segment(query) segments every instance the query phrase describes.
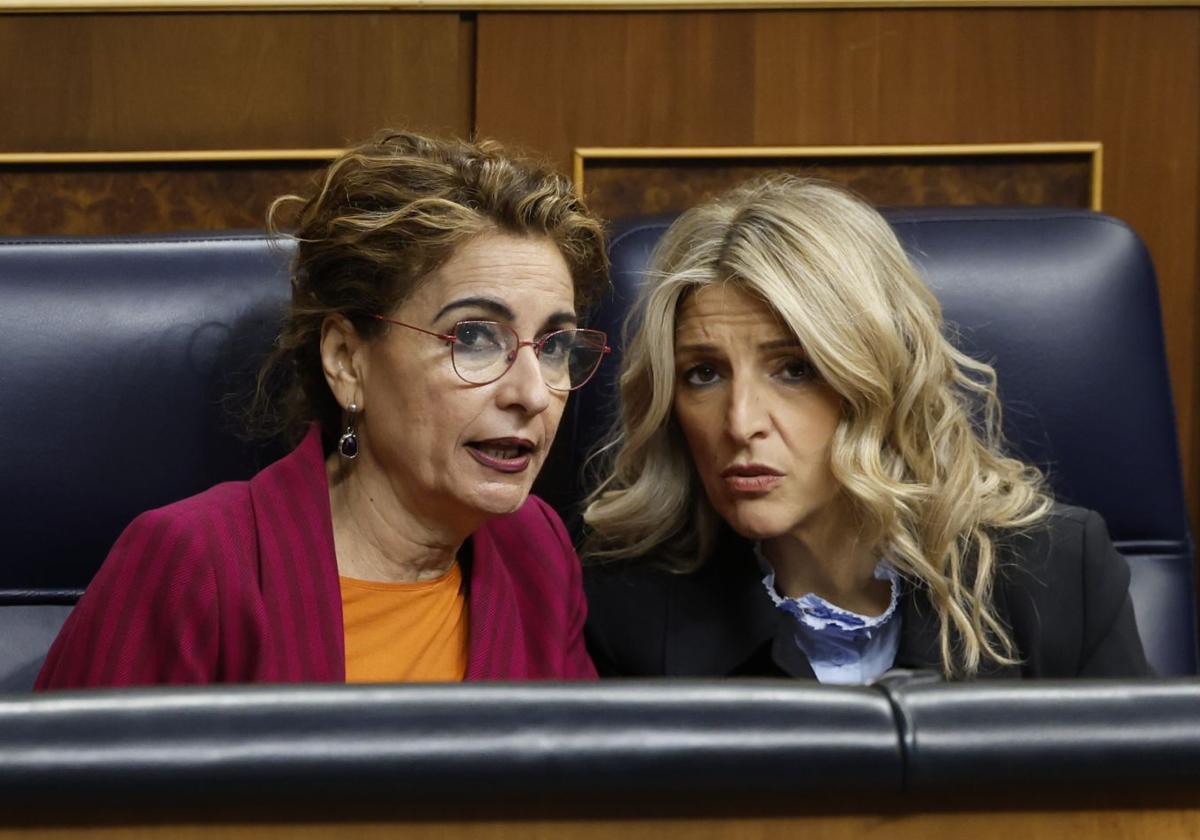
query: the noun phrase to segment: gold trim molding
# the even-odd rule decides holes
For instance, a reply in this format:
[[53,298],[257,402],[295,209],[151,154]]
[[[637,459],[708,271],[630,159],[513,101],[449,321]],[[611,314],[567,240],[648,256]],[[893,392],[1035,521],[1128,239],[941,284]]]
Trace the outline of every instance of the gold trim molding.
[[589,160],[617,160],[632,161],[663,160],[763,158],[797,161],[806,159],[916,157],[971,157],[1041,155],[1088,155],[1090,159],[1090,209],[1100,211],[1102,207],[1103,146],[1100,142],[1072,142],[916,145],[832,146],[691,147],[576,147],[573,158],[574,185],[578,194],[583,195],[586,164]]
[[0,152],[0,166],[11,165],[27,165],[50,166],[61,165],[167,163],[245,162],[328,161],[343,153],[341,148],[315,148],[310,149],[246,150],[157,150],[108,152],[104,151],[43,153],[39,152]]
[[300,11],[444,11],[465,12],[542,11],[654,11],[727,10],[944,8],[1148,7],[1200,7],[1200,0],[0,0],[0,14],[40,13],[203,12]]

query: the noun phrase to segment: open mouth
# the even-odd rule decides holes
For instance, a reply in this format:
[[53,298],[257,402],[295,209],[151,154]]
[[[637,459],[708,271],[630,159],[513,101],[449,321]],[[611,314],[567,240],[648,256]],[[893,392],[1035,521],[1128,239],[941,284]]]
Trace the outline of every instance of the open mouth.
[[502,472],[514,473],[524,471],[530,464],[535,447],[532,442],[519,438],[501,438],[470,442],[466,444],[467,450],[475,460],[484,466]]

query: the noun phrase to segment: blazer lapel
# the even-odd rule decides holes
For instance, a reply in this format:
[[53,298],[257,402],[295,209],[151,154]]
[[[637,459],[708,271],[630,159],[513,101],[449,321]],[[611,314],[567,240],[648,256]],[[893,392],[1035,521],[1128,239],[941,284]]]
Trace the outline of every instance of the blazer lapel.
[[345,682],[343,619],[324,458],[318,426],[314,425],[299,446],[291,453],[260,472],[249,483],[258,534],[259,579],[274,667],[278,681]]
[[813,674],[807,660],[791,640],[786,629],[787,617],[773,605],[761,583],[762,575],[748,541],[726,534],[714,554],[698,572],[673,577],[668,597],[665,662],[666,674],[676,676],[748,675],[787,675],[812,678]]
[[778,631],[774,639],[771,650],[771,656],[774,662],[784,674],[796,678],[816,680],[816,676],[811,664],[806,655],[795,642],[792,633],[787,631],[791,621],[781,617]]
[[900,614],[901,622],[899,647],[893,667],[916,670],[933,670],[941,673],[940,630],[937,615],[932,606],[920,591],[907,581],[901,594]]
[[525,675],[527,663],[521,615],[513,584],[490,529],[485,526],[477,530],[461,552],[460,561],[463,565],[469,610],[469,644],[466,680],[491,680],[518,679]]
[[[915,670],[930,670],[942,674],[942,666],[940,642],[940,627],[937,614],[922,591],[906,583],[901,605],[901,640],[894,667]],[[998,664],[990,660],[983,660],[976,679],[1019,678],[1021,674],[1019,667]],[[1008,612],[1003,588],[997,587],[994,591],[994,608],[1003,621]]]

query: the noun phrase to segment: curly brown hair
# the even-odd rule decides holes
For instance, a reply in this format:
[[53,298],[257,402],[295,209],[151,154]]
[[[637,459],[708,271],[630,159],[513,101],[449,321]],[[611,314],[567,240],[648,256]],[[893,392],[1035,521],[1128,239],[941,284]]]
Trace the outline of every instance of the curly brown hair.
[[563,255],[573,279],[577,306],[583,307],[596,300],[608,284],[608,263],[603,223],[587,209],[566,178],[552,169],[510,156],[495,142],[432,138],[405,131],[389,131],[349,150],[330,164],[312,197],[284,196],[273,202],[269,214],[270,229],[277,230],[278,211],[285,206],[301,203],[293,236],[298,244],[292,271],[292,299],[275,347],[260,370],[249,420],[255,433],[296,443],[315,419],[321,426],[327,452],[332,448],[342,411],[326,383],[320,359],[321,325],[327,317],[341,314],[369,341],[384,329],[372,316],[392,311],[465,242],[487,231],[548,237]]

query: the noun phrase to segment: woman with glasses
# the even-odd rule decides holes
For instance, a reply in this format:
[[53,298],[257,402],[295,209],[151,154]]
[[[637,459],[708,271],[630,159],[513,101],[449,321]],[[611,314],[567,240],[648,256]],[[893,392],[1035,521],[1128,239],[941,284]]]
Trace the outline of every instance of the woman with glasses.
[[568,395],[591,379],[607,351],[605,334],[578,326],[579,311],[608,283],[603,230],[560,175],[507,158],[495,144],[438,140],[395,132],[353,149],[331,164],[313,198],[284,197],[275,204],[300,203],[290,309],[275,348],[260,375],[255,415],[261,424],[290,438],[296,449],[248,482],[230,483],[137,518],[122,535],[50,651],[38,687],[224,682],[378,682],[595,677],[581,636],[586,612],[576,555],[559,517],[529,491],[553,441]]
[[1148,673],[1128,593],[1129,571],[1095,512],[1053,503],[1037,470],[1002,451],[994,369],[963,354],[943,337],[940,306],[913,268],[888,224],[872,207],[833,185],[785,177],[747,185],[682,215],[664,236],[652,260],[621,374],[621,413],[607,473],[585,512],[595,556],[615,561],[589,570],[589,642],[600,672],[633,675],[788,675],[835,683],[867,683],[893,667],[932,669],[954,679],[993,676],[1130,676]]

